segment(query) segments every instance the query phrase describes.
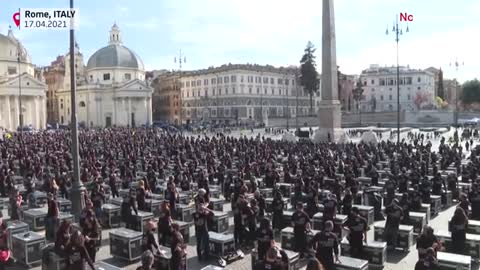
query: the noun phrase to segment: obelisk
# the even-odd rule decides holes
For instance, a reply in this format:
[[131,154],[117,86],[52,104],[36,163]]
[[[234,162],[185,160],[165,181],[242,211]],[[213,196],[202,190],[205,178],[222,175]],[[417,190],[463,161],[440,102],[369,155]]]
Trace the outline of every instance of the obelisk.
[[341,106],[338,97],[338,85],[337,74],[336,51],[335,25],[334,12],[334,7],[333,0],[323,0],[322,29],[322,64],[321,87],[321,95],[322,99],[319,105],[319,127],[315,134],[314,139],[317,142],[326,142],[328,141],[337,142],[345,136],[343,131],[341,128]]

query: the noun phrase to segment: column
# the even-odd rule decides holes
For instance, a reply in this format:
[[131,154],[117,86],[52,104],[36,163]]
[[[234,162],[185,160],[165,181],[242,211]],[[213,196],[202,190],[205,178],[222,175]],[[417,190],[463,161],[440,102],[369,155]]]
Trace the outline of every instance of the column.
[[41,112],[39,109],[40,109],[38,105],[40,97],[36,96],[33,97],[34,105],[34,112],[35,118],[34,116],[35,123],[33,125],[36,129],[41,128],[40,122],[40,118]]
[[127,125],[130,125],[131,127],[132,122],[131,115],[132,111],[131,102],[131,97],[129,97],[128,100],[128,118],[127,116],[128,121]]
[[128,124],[128,111],[126,110],[126,106],[125,104],[126,98],[121,98],[122,102],[122,109],[125,113],[123,114],[124,116],[121,122],[123,126],[124,125]]
[[117,125],[116,114],[116,97],[113,97],[113,116],[112,123],[113,121],[112,125]]
[[147,99],[147,112],[148,120],[147,120],[150,125],[153,123],[152,114],[152,100],[149,96]]
[[12,129],[15,130],[19,126],[20,122],[20,118],[19,111],[20,113],[19,106],[19,96],[14,96],[14,105],[15,111],[12,123]]
[[6,104],[6,128],[8,129],[12,129],[11,113],[10,100],[10,96],[8,95],[5,96]]
[[42,100],[41,98],[42,104],[41,108],[42,112],[41,125],[42,128],[46,128],[47,111],[46,102],[46,96],[42,96]]

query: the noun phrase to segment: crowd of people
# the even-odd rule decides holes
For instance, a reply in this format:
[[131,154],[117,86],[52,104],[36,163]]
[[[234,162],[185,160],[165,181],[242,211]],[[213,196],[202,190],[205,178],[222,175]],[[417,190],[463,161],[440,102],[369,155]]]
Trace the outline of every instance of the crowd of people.
[[[293,226],[295,238],[294,250],[304,257],[314,256],[318,261],[309,262],[311,269],[334,269],[339,253],[338,246],[341,239],[337,238],[333,221],[338,212],[349,216],[343,227],[349,232],[347,239],[350,244],[352,258],[365,258],[363,247],[367,239],[368,224],[354,205],[361,201],[358,177],[364,175],[371,177],[371,185],[377,186],[381,177],[378,164],[383,162],[389,173],[385,188],[385,214],[382,213],[382,195],[364,188],[375,208],[375,220],[386,218],[385,233],[389,250],[396,249],[399,224],[410,224],[409,211],[419,210],[421,203],[430,203],[430,195],[439,195],[450,189],[460,204],[449,225],[454,243],[452,251],[464,254],[465,230],[469,218],[480,219],[480,188],[476,181],[480,163],[480,148],[473,148],[473,142],[467,141],[466,149],[471,151],[470,161],[466,165],[461,163],[465,156],[463,144],[457,138],[454,144],[446,144],[443,137],[437,152],[430,142],[419,136],[412,136],[410,141],[400,145],[387,141],[374,145],[359,143],[336,144],[332,143],[314,144],[308,140],[296,143],[262,138],[232,137],[219,134],[212,136],[184,136],[159,132],[154,129],[115,128],[98,130],[84,130],[79,133],[80,181],[93,187],[85,196],[86,206],[80,218],[80,230],[75,230],[69,222],[63,222],[58,230],[54,230],[59,211],[56,197],[69,198],[74,161],[70,153],[71,138],[68,131],[15,134],[0,141],[0,193],[2,197],[10,196],[11,220],[20,219],[22,205],[31,203],[34,190],[41,190],[48,194],[46,226],[46,238],[55,241],[55,251],[66,258],[71,269],[81,269],[86,263],[92,267],[101,241],[102,205],[110,193],[112,197],[119,197],[119,188],[131,188],[131,193],[122,201],[121,216],[127,228],[135,228],[134,212],[147,210],[146,199],[152,194],[164,193],[164,202],[160,205],[158,223],[149,223],[144,234],[142,264],[141,269],[150,270],[161,245],[170,244],[172,256],[172,269],[182,269],[185,252],[184,240],[175,221],[179,192],[195,192],[193,217],[198,260],[203,261],[210,259],[208,229],[213,216],[210,191],[210,186],[214,184],[221,187],[224,198],[230,202],[233,214],[235,243],[238,248],[256,248],[258,253],[258,269],[280,269],[286,262],[286,256],[274,239],[285,226]],[[434,269],[435,253],[443,247],[435,238],[431,227],[425,227],[417,244],[419,255],[418,269]],[[285,194],[275,185],[280,182],[292,184],[291,204],[296,207],[291,223],[287,225],[283,217]],[[313,215],[320,211],[320,204],[323,204],[323,229],[308,242],[307,235],[311,230]],[[259,186],[273,189],[273,201],[269,207]],[[458,181],[472,184],[471,194],[463,194],[458,187]],[[445,180],[439,173],[453,165],[457,171]],[[14,177],[20,175],[24,180],[24,187],[15,186]],[[401,201],[395,198],[396,191],[403,194]],[[158,232],[158,243],[153,235]]]

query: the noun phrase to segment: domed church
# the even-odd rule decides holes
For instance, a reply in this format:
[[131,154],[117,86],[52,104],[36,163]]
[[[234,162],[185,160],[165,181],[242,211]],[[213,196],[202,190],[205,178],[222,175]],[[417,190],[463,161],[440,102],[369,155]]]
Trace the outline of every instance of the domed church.
[[29,126],[36,129],[45,128],[46,122],[46,91],[47,87],[45,83],[35,79],[34,66],[27,51],[22,45],[14,36],[12,30],[9,29],[7,36],[0,34],[0,129],[15,130],[19,127],[21,123],[20,119],[22,118],[23,126]]
[[[122,45],[121,32],[118,26],[115,24],[111,27],[109,44],[95,52],[88,60],[86,67],[84,67],[83,56],[77,46],[75,53],[76,57],[77,101],[77,118],[79,123],[85,126],[94,127],[126,126],[135,126],[148,125],[152,123],[152,107],[151,102],[152,90],[145,81],[145,71],[143,62],[137,54],[128,48]],[[66,64],[64,89],[57,92],[60,121],[65,124],[70,122],[70,85],[69,54],[65,59]]]

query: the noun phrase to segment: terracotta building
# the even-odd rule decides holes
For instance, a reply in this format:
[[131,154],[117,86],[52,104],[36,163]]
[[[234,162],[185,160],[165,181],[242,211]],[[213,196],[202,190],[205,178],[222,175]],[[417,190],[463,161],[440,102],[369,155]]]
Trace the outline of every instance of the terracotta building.
[[65,61],[64,56],[57,56],[57,59],[48,66],[43,68],[43,77],[48,87],[47,90],[47,123],[59,123],[58,101],[56,97],[56,92],[63,87],[65,76]]
[[153,79],[150,85],[154,90],[152,97],[152,105],[153,121],[162,121],[167,122],[173,124],[179,124],[181,120],[180,117],[180,78],[179,73],[173,72],[166,72],[159,75]]

